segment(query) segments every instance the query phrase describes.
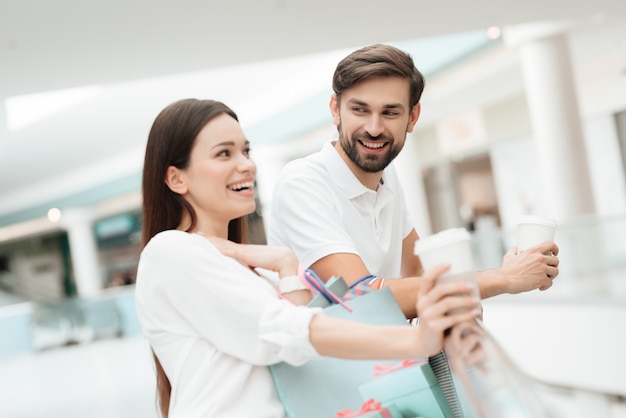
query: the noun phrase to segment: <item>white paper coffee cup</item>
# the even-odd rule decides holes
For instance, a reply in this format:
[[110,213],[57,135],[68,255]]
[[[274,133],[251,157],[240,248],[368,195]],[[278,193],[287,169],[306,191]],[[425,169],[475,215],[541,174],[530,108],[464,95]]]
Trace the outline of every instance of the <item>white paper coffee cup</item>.
[[480,298],[476,277],[475,265],[472,251],[470,235],[466,229],[462,228],[451,228],[421,239],[415,242],[414,252],[419,258],[425,272],[429,271],[439,264],[450,264],[450,269],[439,277],[438,283],[462,281],[474,284],[476,291],[476,296]]
[[471,237],[465,228],[451,228],[420,239],[415,242],[414,249],[414,253],[419,256],[423,269],[427,271],[442,263],[450,264],[451,269],[443,275],[451,275],[471,271],[475,271],[474,262],[471,246]]
[[524,251],[531,247],[535,246],[544,242],[554,240],[555,232],[557,227],[557,223],[554,219],[538,216],[531,216],[529,215],[520,217],[517,227],[517,242],[518,252]]

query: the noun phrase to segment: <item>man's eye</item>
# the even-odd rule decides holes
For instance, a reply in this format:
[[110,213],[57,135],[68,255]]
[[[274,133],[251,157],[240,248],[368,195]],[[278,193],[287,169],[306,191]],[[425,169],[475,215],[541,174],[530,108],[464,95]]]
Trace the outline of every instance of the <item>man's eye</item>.
[[353,106],[352,111],[356,113],[361,113],[365,112],[365,108],[361,107],[354,107]]

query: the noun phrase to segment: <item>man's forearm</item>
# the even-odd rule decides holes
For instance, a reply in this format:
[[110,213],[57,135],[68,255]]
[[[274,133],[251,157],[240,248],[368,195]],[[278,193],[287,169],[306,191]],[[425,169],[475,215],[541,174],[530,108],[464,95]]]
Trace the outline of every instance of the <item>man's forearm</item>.
[[391,291],[400,307],[407,318],[410,319],[417,317],[417,310],[416,306],[417,302],[417,296],[419,291],[420,277],[407,277],[409,278],[395,279],[386,279],[384,283],[384,287],[388,287]]
[[484,299],[505,293],[507,293],[507,289],[505,287],[506,282],[502,276],[503,274],[501,269],[493,269],[491,270],[477,272],[477,280],[481,298]]

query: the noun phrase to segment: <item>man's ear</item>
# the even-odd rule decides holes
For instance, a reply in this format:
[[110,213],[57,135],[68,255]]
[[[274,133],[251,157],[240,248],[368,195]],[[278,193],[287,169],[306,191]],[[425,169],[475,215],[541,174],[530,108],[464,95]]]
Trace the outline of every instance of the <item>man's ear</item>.
[[169,188],[173,192],[181,195],[186,193],[188,189],[181,175],[181,171],[177,167],[173,166],[169,166],[166,173],[164,181]]
[[338,99],[336,94],[333,94],[330,99],[329,107],[333,118],[333,123],[337,126],[339,126],[341,122],[340,114],[339,109],[339,104]]
[[413,108],[410,113],[410,115],[409,122],[407,126],[407,133],[411,133],[413,130],[416,123],[419,118],[421,110],[421,104],[417,103]]

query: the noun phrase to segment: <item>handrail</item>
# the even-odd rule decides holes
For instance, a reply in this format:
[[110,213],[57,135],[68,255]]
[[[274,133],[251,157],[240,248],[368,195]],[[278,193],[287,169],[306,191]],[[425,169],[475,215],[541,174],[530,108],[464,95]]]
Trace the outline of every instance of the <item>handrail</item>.
[[554,391],[565,392],[570,394],[583,392],[586,393],[607,398],[612,403],[626,404],[626,394],[612,392],[584,387],[578,387],[561,383],[549,382],[545,380],[533,378],[534,381],[540,385]]

